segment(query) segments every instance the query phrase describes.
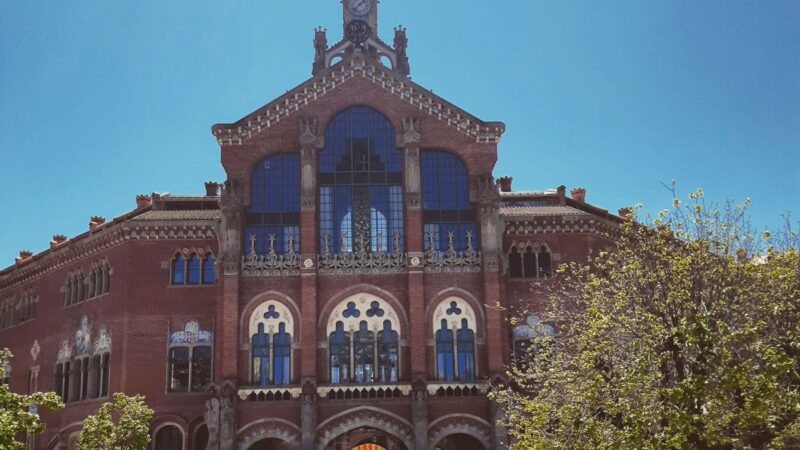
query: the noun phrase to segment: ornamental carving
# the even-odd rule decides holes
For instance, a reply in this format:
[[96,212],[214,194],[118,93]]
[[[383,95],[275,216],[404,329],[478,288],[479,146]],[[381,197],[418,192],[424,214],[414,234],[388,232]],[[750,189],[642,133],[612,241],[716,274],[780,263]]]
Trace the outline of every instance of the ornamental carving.
[[462,251],[456,251],[454,244],[454,232],[448,232],[448,237],[447,249],[443,251],[436,251],[436,238],[434,232],[428,232],[427,237],[428,242],[426,251],[424,256],[425,272],[476,272],[480,271],[481,263],[481,254],[474,249],[473,236],[472,231],[467,231],[465,235],[466,239],[466,250]]
[[211,344],[213,341],[213,333],[209,331],[200,329],[199,321],[195,320],[192,320],[185,322],[183,329],[172,333],[169,338],[170,344],[186,344],[190,345],[201,344]]
[[345,331],[353,332],[358,330],[361,322],[366,321],[368,329],[376,333],[384,328],[384,321],[390,321],[393,330],[398,333],[398,337],[402,336],[402,330],[398,314],[388,302],[371,294],[357,294],[347,298],[339,303],[330,314],[326,328],[328,334],[336,331],[336,322],[343,322]]
[[37,339],[35,340],[30,350],[30,354],[34,363],[37,359],[41,349]]
[[77,355],[81,355],[88,354],[90,350],[91,332],[91,327],[88,318],[85,316],[81,316],[80,325],[74,334],[74,339],[75,351]]
[[440,302],[434,311],[432,320],[433,334],[441,328],[441,321],[446,320],[449,329],[457,329],[462,327],[462,320],[466,319],[468,328],[474,331],[478,331],[477,324],[477,317],[473,309],[468,302],[461,298],[457,297],[448,297]]
[[356,237],[356,251],[352,252],[345,251],[348,247],[347,235],[343,233],[341,237],[342,241],[341,251],[335,254],[331,253],[330,235],[327,233],[323,234],[323,249],[318,261],[319,273],[332,275],[347,274],[375,274],[404,272],[406,265],[406,254],[400,251],[401,245],[399,232],[395,232],[393,238],[394,243],[392,252],[388,252],[384,247],[382,233],[378,232],[375,239],[376,250],[372,252],[367,252],[367,241],[363,234]]
[[295,252],[294,248],[295,236],[292,234],[287,235],[287,242],[288,252],[284,255],[278,255],[275,245],[277,237],[273,234],[269,234],[269,249],[267,255],[258,255],[256,249],[256,235],[250,236],[250,240],[249,251],[247,255],[242,257],[242,274],[247,277],[268,276],[279,276],[298,275],[300,267],[300,256]]
[[401,147],[406,146],[412,144],[418,144],[420,140],[421,136],[419,132],[419,119],[413,118],[403,118],[402,121],[403,128],[402,143]]
[[110,334],[105,326],[101,326],[98,332],[98,335],[94,343],[94,354],[99,354],[106,353],[110,352],[111,348],[111,338]]
[[399,418],[374,408],[366,407],[353,412],[347,412],[323,424],[317,431],[317,450],[323,450],[332,441],[340,436],[358,428],[367,427],[385,432],[401,440],[408,449],[414,448],[413,441],[413,431],[409,423]]
[[274,420],[266,423],[251,427],[253,429],[246,432],[239,440],[238,448],[241,450],[246,450],[256,443],[265,439],[277,439],[281,441],[290,448],[299,448],[302,442],[301,432],[287,422]]
[[429,442],[430,448],[435,448],[436,445],[449,435],[458,434],[465,434],[471,436],[480,441],[484,448],[494,448],[491,444],[491,437],[492,433],[489,424],[479,418],[465,414],[452,414],[439,419],[432,423],[429,429]]

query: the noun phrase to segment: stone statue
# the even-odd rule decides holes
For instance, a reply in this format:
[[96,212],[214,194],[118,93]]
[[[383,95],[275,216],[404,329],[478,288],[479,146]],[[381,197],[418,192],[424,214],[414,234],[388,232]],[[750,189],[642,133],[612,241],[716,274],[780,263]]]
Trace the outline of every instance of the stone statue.
[[206,410],[204,414],[205,421],[208,429],[208,442],[206,450],[219,450],[219,422],[220,414],[219,410],[220,406],[220,401],[216,397],[206,401]]

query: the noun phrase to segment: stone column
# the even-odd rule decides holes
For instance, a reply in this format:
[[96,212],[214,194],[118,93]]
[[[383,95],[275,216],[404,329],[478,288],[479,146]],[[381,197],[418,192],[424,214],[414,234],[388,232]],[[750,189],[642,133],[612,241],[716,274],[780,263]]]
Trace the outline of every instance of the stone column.
[[244,209],[246,203],[242,183],[236,180],[229,180],[224,184],[224,189],[219,201],[221,212],[221,221],[217,231],[218,236],[220,257],[216,263],[222,265],[222,301],[217,303],[217,327],[215,331],[217,338],[215,349],[215,380],[236,379],[238,375],[239,337],[239,295],[240,271],[242,260],[242,237]]
[[477,185],[479,214],[481,237],[481,248],[483,257],[484,303],[488,306],[486,310],[486,351],[488,355],[488,373],[491,377],[500,376],[504,373],[504,352],[502,335],[503,331],[503,317],[499,308],[494,306],[501,301],[500,292],[499,260],[501,253],[501,247],[503,229],[499,214],[499,206],[500,198],[498,190],[491,176],[477,177]]
[[421,382],[419,386],[415,385],[412,394],[412,423],[414,435],[414,444],[416,450],[424,450],[428,448],[428,429],[429,425],[428,410],[428,391]]
[[316,444],[317,412],[316,407],[318,318],[317,305],[317,250],[319,242],[317,212],[317,152],[324,147],[324,137],[317,135],[317,118],[303,118],[300,122],[301,168],[301,215],[300,219],[301,237],[300,243],[301,253],[301,318],[300,322],[302,341],[300,369],[301,383],[303,391],[301,399],[302,450],[315,450]]
[[503,407],[494,400],[491,400],[491,409],[490,414],[492,426],[492,444],[494,449],[500,450],[504,450],[508,448],[508,435],[507,430],[504,424],[506,419],[506,413]]

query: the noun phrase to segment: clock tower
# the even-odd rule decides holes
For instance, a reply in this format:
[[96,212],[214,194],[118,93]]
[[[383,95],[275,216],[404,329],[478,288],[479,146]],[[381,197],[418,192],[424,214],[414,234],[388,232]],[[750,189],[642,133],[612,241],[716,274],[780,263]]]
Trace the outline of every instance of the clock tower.
[[379,0],[340,0],[343,8],[343,39],[332,46],[328,48],[327,30],[321,27],[316,28],[314,41],[315,53],[312,74],[315,75],[335,64],[338,60],[351,55],[361,55],[358,57],[377,61],[381,61],[402,76],[410,76],[410,69],[406,53],[407,45],[406,29],[401,26],[396,27],[393,46],[389,45],[379,38],[378,31],[378,16],[377,12]]

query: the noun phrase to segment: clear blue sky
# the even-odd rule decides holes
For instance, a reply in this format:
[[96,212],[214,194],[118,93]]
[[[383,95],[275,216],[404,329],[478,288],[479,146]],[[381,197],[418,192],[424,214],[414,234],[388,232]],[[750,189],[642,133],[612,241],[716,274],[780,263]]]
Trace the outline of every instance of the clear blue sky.
[[[517,189],[543,189],[560,185],[588,187],[588,200],[611,210],[641,202],[654,211],[668,206],[671,199],[659,182],[678,179],[683,192],[702,186],[712,200],[752,198],[754,223],[776,228],[784,211],[800,212],[800,0],[676,0],[504,0],[382,0],[380,13],[381,36],[391,42],[393,25],[407,25],[413,79],[483,119],[505,121],[508,130],[500,146],[496,176],[512,175]],[[202,194],[204,180],[224,180],[217,144],[210,133],[211,124],[236,120],[311,76],[313,26],[326,25],[331,43],[341,38],[341,8],[338,0],[248,1],[151,0],[111,1],[0,0],[0,187],[3,215],[0,225],[0,268],[11,264],[19,249],[43,250],[55,232],[73,236],[86,230],[90,215],[117,216],[133,208],[135,194],[155,192]]]

